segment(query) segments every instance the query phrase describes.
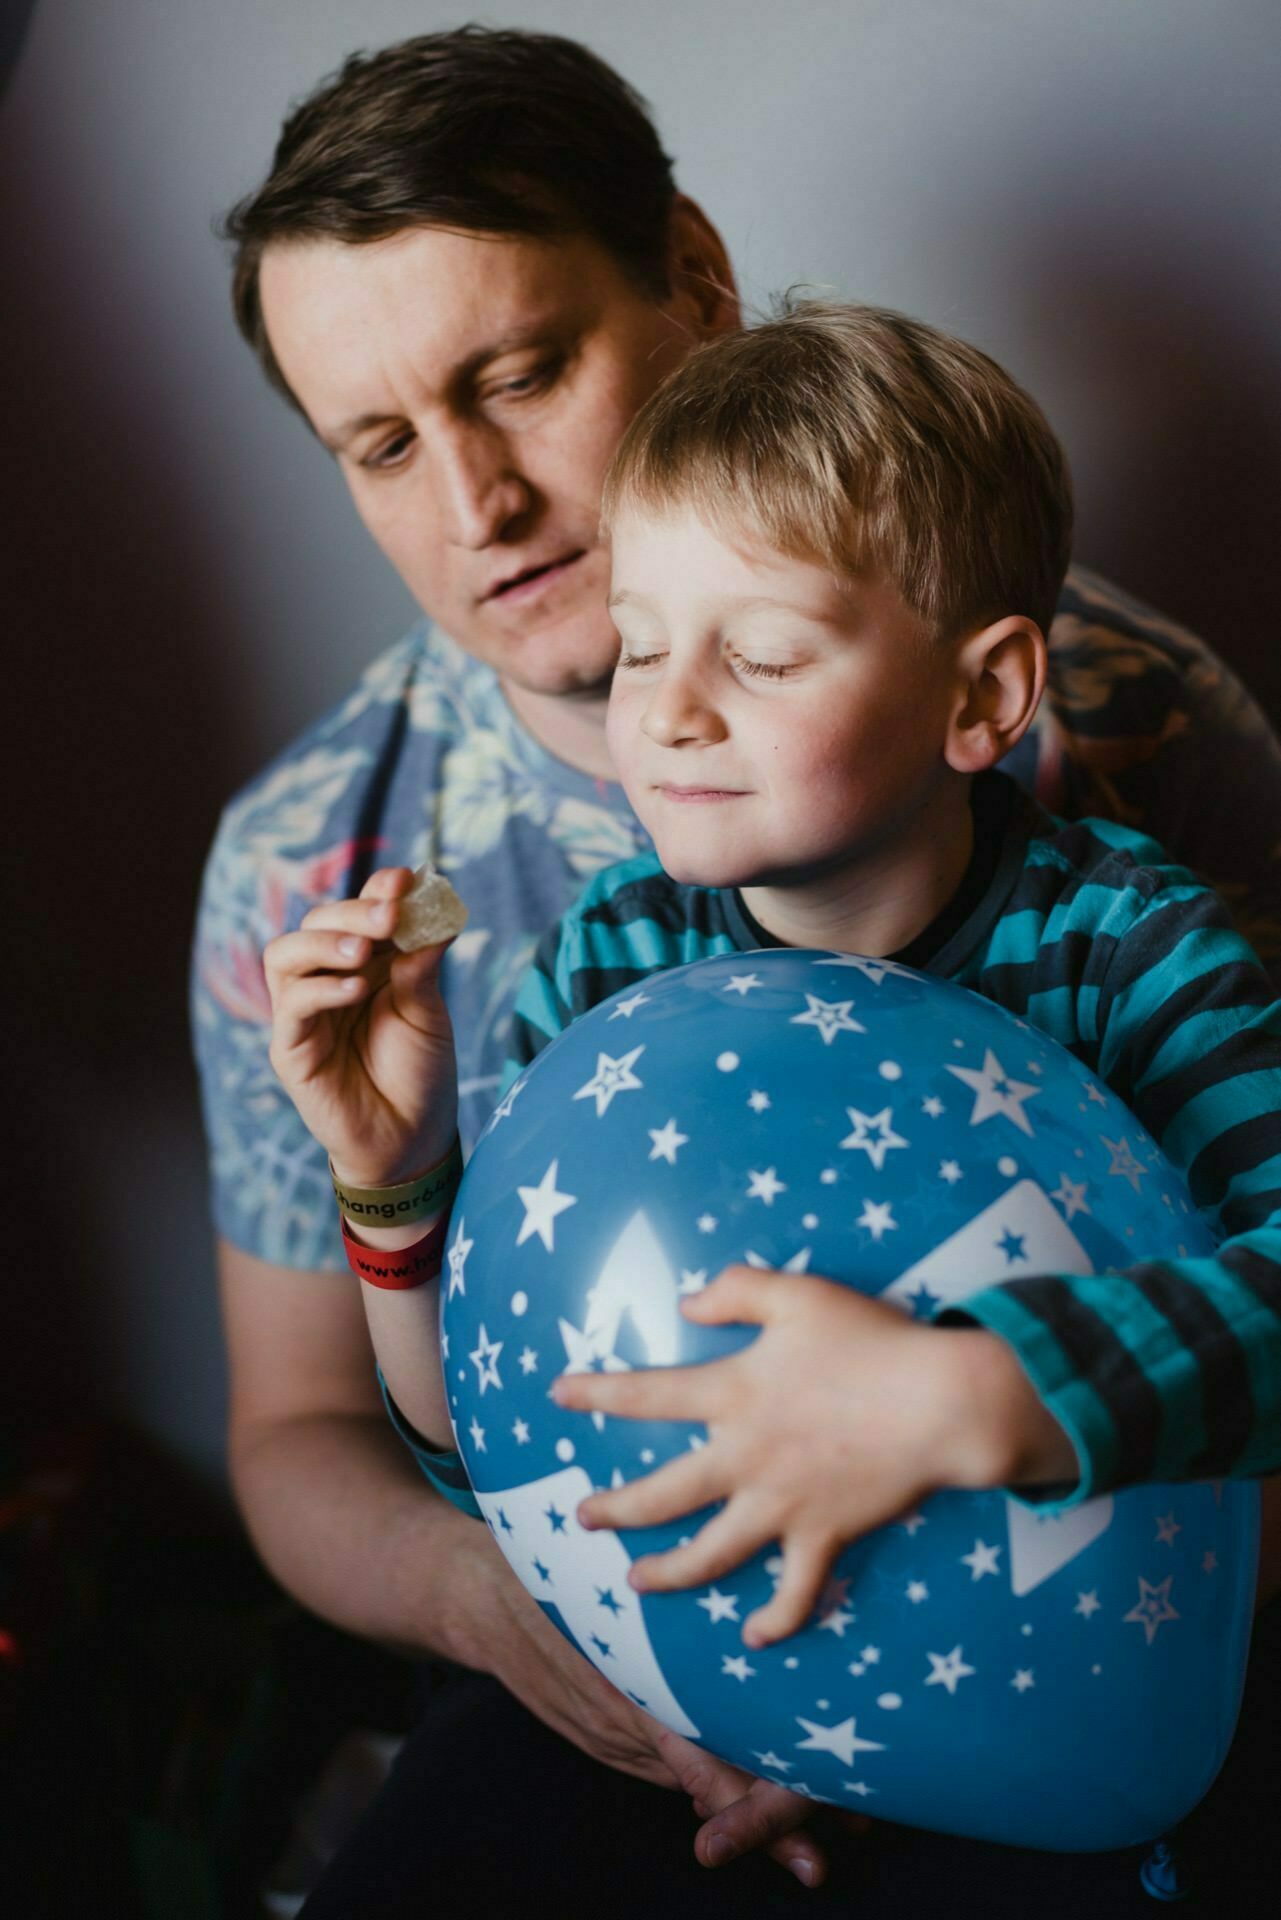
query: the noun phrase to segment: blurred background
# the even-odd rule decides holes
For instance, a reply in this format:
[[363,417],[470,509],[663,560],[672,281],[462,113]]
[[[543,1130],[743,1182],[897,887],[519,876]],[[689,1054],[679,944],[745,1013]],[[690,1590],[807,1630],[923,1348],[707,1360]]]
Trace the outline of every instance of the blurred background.
[[[49,1518],[71,1487],[105,1483],[120,1517],[115,1578],[154,1583],[175,1555],[146,1559],[151,1539],[185,1540],[195,1584],[262,1601],[246,1568],[202,1557],[227,1522],[222,1436],[224,1390],[199,1120],[185,1016],[187,950],[202,859],[224,800],[410,623],[414,608],[357,523],[334,468],[264,381],[232,328],[217,217],[264,174],[284,110],[351,52],[470,17],[431,0],[218,0],[6,0],[0,11],[0,197],[3,562],[9,620],[10,935],[4,944],[10,1178],[18,1193],[0,1374],[9,1486]],[[648,97],[683,186],[722,228],[750,302],[800,280],[912,312],[976,341],[1033,389],[1068,447],[1079,495],[1078,557],[1202,633],[1281,721],[1281,652],[1271,587],[1281,494],[1280,8],[1268,0],[812,0],[530,0],[481,19],[584,38]]]

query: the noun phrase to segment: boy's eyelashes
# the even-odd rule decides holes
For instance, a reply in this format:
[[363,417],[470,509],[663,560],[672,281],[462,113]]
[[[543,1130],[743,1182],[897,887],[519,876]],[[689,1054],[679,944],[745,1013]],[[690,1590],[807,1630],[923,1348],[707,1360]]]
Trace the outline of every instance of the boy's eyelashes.
[[[732,652],[726,655],[735,670],[749,676],[772,679],[780,679],[795,671],[795,663],[783,663],[749,659],[745,656]],[[625,650],[620,654],[617,664],[618,670],[640,670],[656,664],[667,656],[657,651],[643,654]]]

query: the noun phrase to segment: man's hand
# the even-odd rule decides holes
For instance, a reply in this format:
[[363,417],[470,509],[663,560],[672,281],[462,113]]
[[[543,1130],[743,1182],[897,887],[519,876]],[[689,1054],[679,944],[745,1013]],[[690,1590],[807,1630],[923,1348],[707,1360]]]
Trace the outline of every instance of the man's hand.
[[[1031,1457],[1037,1478],[1073,1477],[1074,1459],[1067,1437],[1040,1403],[1004,1344],[986,1332],[935,1328],[827,1279],[731,1267],[704,1291],[681,1302],[687,1317],[705,1324],[751,1323],[764,1329],[753,1343],[727,1358],[690,1368],[559,1376],[551,1391],[561,1406],[635,1418],[705,1423],[709,1442],[628,1486],[590,1497],[578,1511],[584,1526],[632,1528],[658,1524],[718,1501],[726,1504],[685,1546],[634,1562],[629,1578],[639,1590],[665,1590],[713,1581],[770,1542],[781,1543],[783,1566],[775,1596],[744,1621],[743,1641],[759,1647],[799,1630],[817,1603],[833,1559],[846,1543],[910,1510],[941,1486],[986,1487],[1022,1476]],[[1049,1471],[1044,1470],[1045,1421],[1050,1428]]]
[[326,903],[309,911],[297,932],[276,938],[265,950],[264,963],[273,1009],[272,1065],[314,1137],[328,1150],[337,1175],[356,1186],[378,1186],[412,1178],[446,1154],[456,1132],[457,1092],[452,1029],[437,980],[444,945],[402,955],[389,943],[399,900],[413,882],[409,868],[387,868],[371,875],[358,899]]
[[466,1558],[455,1558],[455,1568],[465,1588],[478,1581],[476,1609],[469,1606],[470,1638],[451,1647],[454,1657],[491,1673],[537,1717],[598,1762],[655,1784],[687,1793],[704,1825],[696,1836],[696,1854],[704,1866],[714,1866],[761,1848],[808,1887],[820,1884],[828,1871],[825,1850],[803,1826],[815,1815],[812,1801],[771,1783],[758,1780],[668,1730],[615,1689],[549,1622],[508,1569],[485,1530],[475,1527]]

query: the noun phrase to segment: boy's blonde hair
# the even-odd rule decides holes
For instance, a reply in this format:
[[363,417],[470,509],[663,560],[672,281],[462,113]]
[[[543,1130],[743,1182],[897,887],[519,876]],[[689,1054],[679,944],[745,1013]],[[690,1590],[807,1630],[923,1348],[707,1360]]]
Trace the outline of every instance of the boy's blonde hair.
[[625,433],[605,480],[602,513],[606,528],[629,507],[657,513],[685,504],[719,529],[746,529],[786,554],[820,561],[842,574],[883,573],[938,637],[959,635],[1011,613],[1025,614],[1047,631],[1069,559],[1073,509],[1070,477],[1062,450],[1039,407],[995,362],[973,347],[899,314],[866,306],[807,301],[789,303],[779,318],[697,350],[652,396]]

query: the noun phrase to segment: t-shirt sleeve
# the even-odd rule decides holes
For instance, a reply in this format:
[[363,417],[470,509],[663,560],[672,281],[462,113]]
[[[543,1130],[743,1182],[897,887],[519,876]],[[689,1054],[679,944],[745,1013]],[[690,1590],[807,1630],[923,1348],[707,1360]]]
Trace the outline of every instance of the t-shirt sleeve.
[[1141,1259],[1123,1274],[1046,1274],[989,1286],[940,1318],[978,1322],[1010,1343],[1041,1397],[1073,1440],[1081,1475],[1075,1488],[1041,1490],[1038,1498],[1080,1500],[1137,1482],[1256,1476],[1281,1469],[1281,1008],[1255,955],[1233,930],[1221,901],[1189,880],[1156,887],[1125,929],[1100,927],[1099,945],[1112,948],[1099,983],[1077,987],[1079,1025],[1093,1039],[1093,1064],[1185,1177],[1194,1201],[1220,1242],[1213,1256]]
[[271,1010],[261,955],[269,939],[295,925],[315,899],[335,885],[327,872],[341,868],[344,848],[332,849],[326,862],[263,859],[255,847],[242,800],[229,808],[217,832],[204,874],[193,948],[190,984],[193,1041],[209,1150],[212,1208],[217,1231],[236,1246],[264,1260],[300,1269],[331,1270],[342,1266],[341,1245],[324,1152],[310,1136],[270,1064]]
[[1047,695],[1035,730],[1035,774],[1013,767],[1051,811],[1075,818],[1100,814],[1147,834],[1222,895],[1238,930],[1261,957],[1277,991],[1281,991],[1281,839],[1274,824],[1281,818],[1281,742],[1256,702],[1234,673],[1195,636],[1083,570],[1072,571],[1050,632]]

